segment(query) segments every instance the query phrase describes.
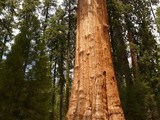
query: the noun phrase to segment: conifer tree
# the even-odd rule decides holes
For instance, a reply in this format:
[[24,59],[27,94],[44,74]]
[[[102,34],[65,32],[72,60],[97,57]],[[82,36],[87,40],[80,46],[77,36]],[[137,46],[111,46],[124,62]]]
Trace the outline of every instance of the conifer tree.
[[41,39],[40,29],[40,25],[39,21],[35,15],[36,8],[39,4],[38,0],[34,1],[30,0],[24,0],[22,10],[19,11],[20,19],[21,19],[20,24],[20,32],[15,38],[15,42],[12,47],[11,51],[8,55],[3,68],[2,74],[0,77],[0,97],[1,95],[0,102],[1,106],[0,119],[7,120],[18,120],[16,119],[25,120],[23,119],[32,120],[34,119],[39,120],[49,120],[49,114],[50,106],[49,108],[51,97],[50,99],[51,87],[51,82],[49,78],[48,59],[46,55],[45,48],[45,41]]
[[55,8],[57,5],[57,0],[44,0],[43,2],[43,6],[42,15],[44,16],[43,27],[43,31],[45,31],[49,20],[51,16],[51,12],[50,14],[51,10],[51,9],[55,9]]
[[[43,15],[44,19],[42,22],[42,35],[43,33],[42,38],[48,43],[50,43],[50,45],[48,44],[47,48],[47,52],[49,52],[49,58],[50,64],[49,62],[50,70],[50,76],[51,74],[50,78],[52,79],[52,90],[53,88],[52,93],[51,103],[50,118],[48,119],[52,120],[56,119],[55,108],[55,104],[56,92],[55,81],[56,83],[56,78],[57,74],[56,76],[57,69],[56,71],[57,66],[57,62],[55,62],[55,56],[57,55],[54,55],[52,47],[54,46],[51,40],[50,39],[46,39],[50,36],[46,33],[49,33],[51,28],[47,28],[52,26],[50,26],[50,21],[54,21],[55,20],[51,19],[54,14],[51,12],[56,9],[57,4],[57,0],[46,0],[44,1],[43,2],[42,17]],[[52,38],[51,35],[50,38]]]
[[15,21],[14,18],[15,14],[16,16],[16,11],[18,3],[18,1],[17,0],[11,1],[13,0],[1,0],[0,3],[0,17],[1,15],[0,20],[0,68],[2,64],[2,63],[5,59],[6,55],[9,50],[9,46],[11,45],[11,42],[13,42],[13,30]]
[[[138,23],[139,24],[137,36],[136,43],[139,49],[139,53],[137,55],[140,73],[141,73],[138,79],[140,80],[138,81],[143,81],[146,85],[147,83],[146,87],[149,87],[145,90],[147,91],[146,94],[147,97],[145,98],[144,99],[146,103],[145,106],[146,110],[145,119],[157,119],[159,115],[157,113],[157,95],[158,91],[156,89],[156,84],[159,83],[158,72],[158,62],[157,51],[158,51],[157,47],[157,43],[155,38],[152,32],[149,28],[152,28],[152,24],[151,24],[153,20],[152,19],[151,14],[150,12],[152,8],[149,7],[149,4],[151,4],[147,1],[137,1],[137,3],[135,3],[142,7],[140,7],[142,12],[137,15],[138,18],[136,23]],[[135,5],[135,9],[140,8],[136,6],[138,5]]]
[[65,15],[63,9],[60,7],[58,7],[54,15],[49,22],[48,27],[46,30],[45,34],[45,38],[47,41],[47,45],[49,53],[50,61],[52,65],[53,83],[54,90],[53,93],[52,102],[52,106],[51,119],[62,119],[64,116],[64,92],[65,78],[64,73],[65,69],[64,67],[65,63],[65,59],[66,37],[66,28]]
[[74,0],[64,0],[63,5],[65,8],[64,7],[66,18],[65,16],[65,20],[67,24],[67,28],[66,30],[67,32],[66,37],[67,35],[66,48],[66,81],[65,98],[65,112],[67,112],[69,104],[69,99],[71,87],[71,78],[72,80],[70,73],[71,75],[71,69],[73,69],[74,57],[75,47],[76,31],[77,13],[76,15],[77,6],[77,2]]
[[109,20],[110,30],[110,34],[112,46],[112,50],[113,56],[112,54],[114,66],[115,67],[115,71],[117,79],[119,86],[123,87],[121,86],[123,86],[124,79],[127,84],[128,87],[133,84],[131,72],[129,65],[128,56],[129,56],[127,50],[125,31],[126,30],[124,22],[124,15],[125,13],[123,4],[118,0],[108,0],[107,3],[108,12]]
[[[159,112],[158,112],[160,116],[160,78],[158,81],[158,85],[157,83],[156,88],[158,93],[157,96],[157,101],[158,105],[157,103],[158,107],[158,110]],[[156,13],[156,23],[158,24],[157,26],[157,30],[158,32],[160,37],[160,30],[159,25],[160,27],[160,7],[158,7]],[[158,52],[159,50],[158,55],[158,76],[160,76],[160,42],[159,44],[160,40],[158,37],[158,42],[159,40],[158,44],[159,42],[158,47]]]
[[[119,81],[120,95],[122,99],[122,105],[126,118],[130,120],[139,119],[156,119],[158,115],[157,114],[157,110],[156,106],[157,102],[157,96],[152,90],[158,88],[154,86],[154,82],[158,82],[158,75],[157,70],[158,72],[157,59],[157,44],[153,35],[150,28],[152,28],[150,21],[152,23],[150,1],[145,1],[138,0],[134,1],[118,0],[108,0],[108,9],[110,26],[110,33],[112,44],[113,54],[115,69],[117,71],[117,75],[120,79]],[[130,58],[132,62],[130,66],[125,60],[120,61],[124,56],[128,57],[126,59]],[[127,80],[132,80],[132,84],[128,87],[129,83],[125,89],[125,84],[128,83],[123,80],[129,81]],[[125,69],[125,62],[129,70]],[[123,41],[125,42],[116,42],[120,37],[119,41]],[[120,43],[121,43],[122,48],[120,47]],[[127,77],[128,74],[131,77]],[[152,100],[152,103],[148,102]],[[150,71],[145,71],[148,69]],[[124,74],[122,73],[124,69]],[[118,28],[117,30],[116,32],[116,28]],[[124,52],[127,51],[127,55],[126,52]],[[123,68],[123,70],[120,69]],[[144,103],[145,100],[145,105]]]
[[158,31],[159,34],[160,32],[160,27],[159,29],[160,23],[160,7],[158,7],[156,11],[156,20]]

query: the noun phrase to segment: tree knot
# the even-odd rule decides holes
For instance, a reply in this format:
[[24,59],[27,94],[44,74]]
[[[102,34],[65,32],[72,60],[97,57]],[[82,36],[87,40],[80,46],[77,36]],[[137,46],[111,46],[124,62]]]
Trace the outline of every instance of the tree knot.
[[110,26],[106,24],[103,25],[104,29],[105,29],[109,30]]

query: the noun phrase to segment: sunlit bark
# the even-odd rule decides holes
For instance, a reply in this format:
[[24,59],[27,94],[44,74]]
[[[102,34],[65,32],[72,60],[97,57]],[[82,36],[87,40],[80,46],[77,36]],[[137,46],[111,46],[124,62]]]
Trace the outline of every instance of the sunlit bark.
[[74,79],[72,88],[70,101],[69,108],[68,112],[66,116],[66,120],[125,120],[122,109],[120,104],[120,100],[117,85],[114,71],[113,66],[111,54],[111,48],[109,36],[108,32],[109,28],[106,7],[106,0],[79,0],[78,5],[78,18],[77,29],[76,52],[75,60],[74,75]]

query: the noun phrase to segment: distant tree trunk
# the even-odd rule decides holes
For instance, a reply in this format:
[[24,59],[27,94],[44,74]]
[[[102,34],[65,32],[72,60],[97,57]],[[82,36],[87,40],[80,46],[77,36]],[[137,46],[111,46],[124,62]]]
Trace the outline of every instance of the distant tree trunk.
[[63,85],[61,83],[60,90],[60,113],[59,111],[60,115],[60,120],[62,120],[62,116],[63,118],[62,114],[63,104]]
[[[134,68],[134,76],[137,77],[138,75],[138,66],[137,59],[136,52],[135,48],[130,47],[132,48],[130,48],[131,53],[132,65]],[[129,29],[128,32],[128,38],[130,43],[134,44],[134,39],[131,31]]]
[[[138,67],[137,59],[135,51],[135,48],[131,48],[131,52],[132,64],[134,67]],[[130,42],[134,44],[134,40],[131,32],[129,31],[128,30],[128,34],[129,42]]]
[[[128,87],[134,84],[133,83],[131,72],[129,65],[129,63],[126,49],[127,48],[123,49],[123,56],[122,54],[121,58],[124,64],[123,63],[123,67],[125,74],[124,74],[126,79],[126,83]],[[125,48],[125,41],[124,43],[123,39],[118,39],[118,41],[120,46],[124,46]],[[120,31],[122,35],[122,28],[120,28]]]
[[46,14],[45,15],[45,19],[43,27],[43,31],[45,31],[47,27],[47,23],[49,15],[49,5],[48,3],[46,10],[45,9]]
[[59,111],[59,116],[60,120],[62,120],[63,116],[63,100],[64,96],[63,92],[65,80],[64,75],[64,70],[63,66],[64,64],[64,42],[62,39],[60,42],[60,52],[59,61],[58,68],[59,76],[60,80],[59,78],[60,90],[60,104],[59,108],[60,106]]
[[110,41],[108,31],[109,28],[106,7],[106,0],[78,0],[78,17],[77,30],[76,53],[75,60],[74,75],[74,79],[71,93],[71,97],[68,112],[66,116],[66,120],[121,120],[125,120],[121,106],[115,75],[112,62]]
[[[53,88],[52,99],[52,103],[51,101],[52,105],[51,118],[50,120],[54,120],[55,113],[54,109],[55,105],[55,96],[56,98],[55,93],[55,87],[56,77],[56,73],[57,69],[56,71],[57,66],[56,68],[57,65],[56,61],[54,67],[53,81],[52,86],[53,84]],[[52,64],[50,67],[51,67],[50,72],[52,70],[52,66],[51,68]],[[52,57],[50,61],[54,60],[52,59]],[[52,75],[52,72],[51,73]]]
[[66,71],[66,90],[65,99],[66,97],[65,104],[65,111],[67,114],[69,103],[69,69],[70,71],[69,66],[70,60],[69,62],[70,56],[70,29],[71,25],[70,20],[70,10],[71,12],[70,0],[69,1],[69,5],[68,14],[69,12],[68,17],[68,28],[67,43],[67,56]]
[[65,112],[67,112],[69,104],[69,48],[67,48],[67,58],[66,71],[66,90],[65,99],[66,97],[65,102]]
[[[116,25],[116,27],[115,25],[113,29],[113,25],[111,28],[110,26],[110,34],[112,45],[113,54],[112,55],[115,66],[114,65],[115,69],[115,70],[117,82],[119,85],[122,84],[123,84],[123,80],[122,76],[125,76],[125,78],[127,86],[129,86],[133,84],[131,72],[129,65],[128,57],[126,49],[124,40],[122,34],[122,26]],[[109,21],[112,21],[112,19],[119,19],[118,18],[114,18],[114,17]],[[114,37],[116,31],[117,35],[115,36]],[[123,68],[123,72],[122,70]]]
[[[133,72],[135,78],[136,77],[138,76],[138,64],[137,60],[136,49],[132,46],[131,45],[130,50],[132,63],[132,67],[134,68]],[[130,17],[127,13],[125,16],[125,21],[127,25],[128,39],[128,41],[132,44],[134,44],[134,37],[130,28],[134,27],[133,26],[133,25],[129,18]],[[128,1],[126,0],[121,0],[125,5],[128,4]]]
[[[64,77],[62,72],[61,71],[60,80],[60,100],[59,113],[59,120],[62,120],[63,116],[62,117],[63,113],[62,115],[63,111],[63,95],[64,81]],[[62,68],[61,67],[61,69],[62,69]]]

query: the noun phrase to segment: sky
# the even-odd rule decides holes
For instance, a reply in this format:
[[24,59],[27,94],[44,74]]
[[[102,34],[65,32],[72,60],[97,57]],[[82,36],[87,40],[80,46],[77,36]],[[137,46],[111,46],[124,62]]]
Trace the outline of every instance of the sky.
[[63,1],[64,0],[57,0],[60,5]]
[[[19,30],[14,30],[14,33],[12,34],[17,35],[19,32]],[[62,4],[63,0],[57,0],[57,1],[59,5]],[[0,17],[1,17],[1,16],[0,15]]]

